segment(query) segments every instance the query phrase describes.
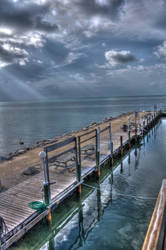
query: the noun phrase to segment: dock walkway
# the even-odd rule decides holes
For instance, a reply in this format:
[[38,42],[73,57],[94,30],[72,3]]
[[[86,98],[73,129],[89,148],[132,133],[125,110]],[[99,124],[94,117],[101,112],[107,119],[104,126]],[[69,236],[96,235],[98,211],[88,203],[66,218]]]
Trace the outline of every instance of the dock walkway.
[[[111,139],[110,136],[110,126],[109,128],[110,121],[100,124],[78,134],[76,132],[75,136],[79,137],[80,143],[78,151],[79,151],[79,162],[81,162],[81,170],[80,183],[78,180],[77,165],[76,156],[73,156],[74,149],[73,142],[69,136],[68,140],[70,140],[70,146],[63,143],[63,140],[57,143],[61,144],[61,148],[56,148],[54,144],[49,145],[44,149],[50,151],[48,154],[49,159],[54,159],[52,160],[48,160],[49,176],[49,180],[52,185],[50,185],[51,189],[51,204],[53,205],[57,204],[67,196],[73,190],[80,185],[86,176],[96,170],[96,163],[97,165],[96,156],[97,149],[96,142],[96,128],[100,128],[99,133],[100,141],[98,142],[100,147],[100,156],[99,165],[111,156],[111,151],[110,140],[112,140],[113,146],[113,152],[117,151],[123,145],[123,147],[128,140],[128,131],[124,132],[122,129],[123,124],[128,124],[128,114],[111,121]],[[9,189],[4,192],[0,193],[0,215],[4,220],[8,229],[6,235],[6,242],[2,242],[1,249],[6,249],[17,240],[39,221],[48,214],[48,210],[46,210],[42,213],[37,212],[29,207],[28,204],[33,201],[43,201],[43,187],[44,177],[42,168],[41,166],[41,171],[37,174]],[[139,122],[142,127],[145,121],[141,112],[139,115]],[[134,113],[130,114],[131,121],[135,120]],[[133,129],[130,134],[131,138],[136,135]],[[67,157],[63,157],[63,151],[66,152]],[[39,156],[37,154],[35,160],[36,162]],[[37,151],[42,150],[40,147]],[[75,145],[77,149],[79,145]],[[141,133],[139,130],[138,135]],[[65,163],[64,166],[61,162]]]

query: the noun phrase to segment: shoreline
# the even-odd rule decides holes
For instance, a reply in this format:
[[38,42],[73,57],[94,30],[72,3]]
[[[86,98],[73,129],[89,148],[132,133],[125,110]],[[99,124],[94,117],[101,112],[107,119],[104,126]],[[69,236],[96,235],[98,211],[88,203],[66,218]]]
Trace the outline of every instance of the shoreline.
[[127,115],[129,115],[133,113],[134,112],[126,112],[128,113],[123,113],[115,117],[105,117],[102,121],[98,122],[93,122],[90,124],[84,127],[79,130],[73,130],[49,139],[42,139],[38,141],[37,141],[28,147],[25,146],[25,147],[18,149],[12,152],[10,152],[5,155],[1,155],[0,158],[0,164],[6,161],[12,160],[13,158],[18,156],[19,155],[26,153],[28,151],[35,149],[39,147],[43,147],[50,144],[57,142],[57,141],[65,138],[68,137],[72,136],[74,134],[80,133],[83,131],[85,132],[86,130],[93,129],[93,128],[102,124],[106,122],[110,122],[121,117],[121,116],[129,114]]

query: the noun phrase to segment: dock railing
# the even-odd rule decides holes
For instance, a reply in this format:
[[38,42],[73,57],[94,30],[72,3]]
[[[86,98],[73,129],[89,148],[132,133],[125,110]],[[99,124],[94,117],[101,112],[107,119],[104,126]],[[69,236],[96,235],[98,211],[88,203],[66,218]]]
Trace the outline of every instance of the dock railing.
[[43,160],[44,180],[44,200],[47,206],[48,205],[49,205],[53,197],[51,195],[51,191],[54,184],[56,184],[56,175],[58,171],[65,172],[65,170],[70,171],[70,177],[72,174],[76,182],[79,182],[80,180],[77,173],[76,177],[75,175],[75,171],[76,169],[78,174],[79,163],[78,165],[77,143],[76,138],[77,137],[72,137],[57,143],[45,147],[44,150],[45,154]]

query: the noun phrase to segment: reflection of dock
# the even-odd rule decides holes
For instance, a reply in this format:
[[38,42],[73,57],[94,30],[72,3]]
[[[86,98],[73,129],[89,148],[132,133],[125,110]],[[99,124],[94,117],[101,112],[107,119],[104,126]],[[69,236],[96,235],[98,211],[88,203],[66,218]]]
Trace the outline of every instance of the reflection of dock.
[[142,250],[165,250],[166,248],[166,224],[166,180],[163,180],[162,184],[156,203],[154,210],[149,226],[143,246]]
[[[96,128],[85,131],[76,137],[74,136],[48,146],[44,148],[45,154],[42,155],[44,172],[44,178],[42,172],[36,175],[8,190],[0,194],[0,215],[4,220],[9,231],[5,235],[1,234],[2,242],[2,249],[4,249],[19,239],[31,228],[38,222],[47,215],[49,210],[40,213],[31,209],[28,204],[33,201],[42,201],[43,189],[44,187],[44,200],[49,209],[50,208],[57,205],[75,189],[78,187],[81,193],[81,185],[85,177],[94,171],[99,178],[101,164],[109,160],[111,163],[114,156],[123,155],[124,148],[129,148],[130,144],[138,138],[143,131],[141,130],[136,133],[135,131],[128,131],[124,132],[122,129],[122,125],[128,122],[128,115],[116,119],[111,122],[107,122]],[[153,124],[157,118],[152,115],[148,117],[145,125],[145,121],[140,113],[140,118],[139,122],[144,129]],[[101,214],[100,201],[98,199],[98,219],[100,219]],[[134,114],[130,114],[131,120],[135,120]],[[113,123],[117,124],[116,128],[112,129]],[[98,198],[100,198],[100,191],[98,187]]]

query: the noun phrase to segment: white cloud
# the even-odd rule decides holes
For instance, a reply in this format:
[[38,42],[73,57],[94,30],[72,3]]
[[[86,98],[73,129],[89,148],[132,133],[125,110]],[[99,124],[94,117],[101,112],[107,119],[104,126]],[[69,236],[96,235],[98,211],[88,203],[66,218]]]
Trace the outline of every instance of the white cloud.
[[68,57],[67,55],[66,62],[67,64],[71,64],[72,62],[76,60],[81,56],[82,56],[82,53],[79,53],[69,52]]
[[135,61],[136,59],[134,55],[132,55],[132,53],[130,51],[126,50],[117,51],[115,50],[110,50],[105,52],[105,57],[107,61],[111,66],[115,66],[119,64],[124,64]]
[[0,62],[0,67],[4,67],[10,64],[16,62],[14,63],[19,63],[21,65],[25,65],[28,60],[28,56],[29,56],[28,52],[24,49],[18,48],[20,47],[13,46],[9,43],[4,43],[0,45],[0,58],[1,64]]
[[145,65],[147,66],[141,65],[134,66],[128,65],[127,67],[119,69],[112,69],[114,70],[109,69],[109,71],[107,68],[106,74],[110,76],[119,76],[125,73],[125,74],[137,72],[137,73],[141,73],[141,75],[143,71],[144,73],[144,75],[152,74],[156,73],[154,74],[159,74],[159,75],[163,73],[165,73],[166,69],[166,65],[164,64],[155,64],[153,65],[148,65],[150,66]]
[[162,45],[158,46],[157,47],[155,52],[154,53],[159,59],[163,59],[166,60],[166,41],[164,41]]

